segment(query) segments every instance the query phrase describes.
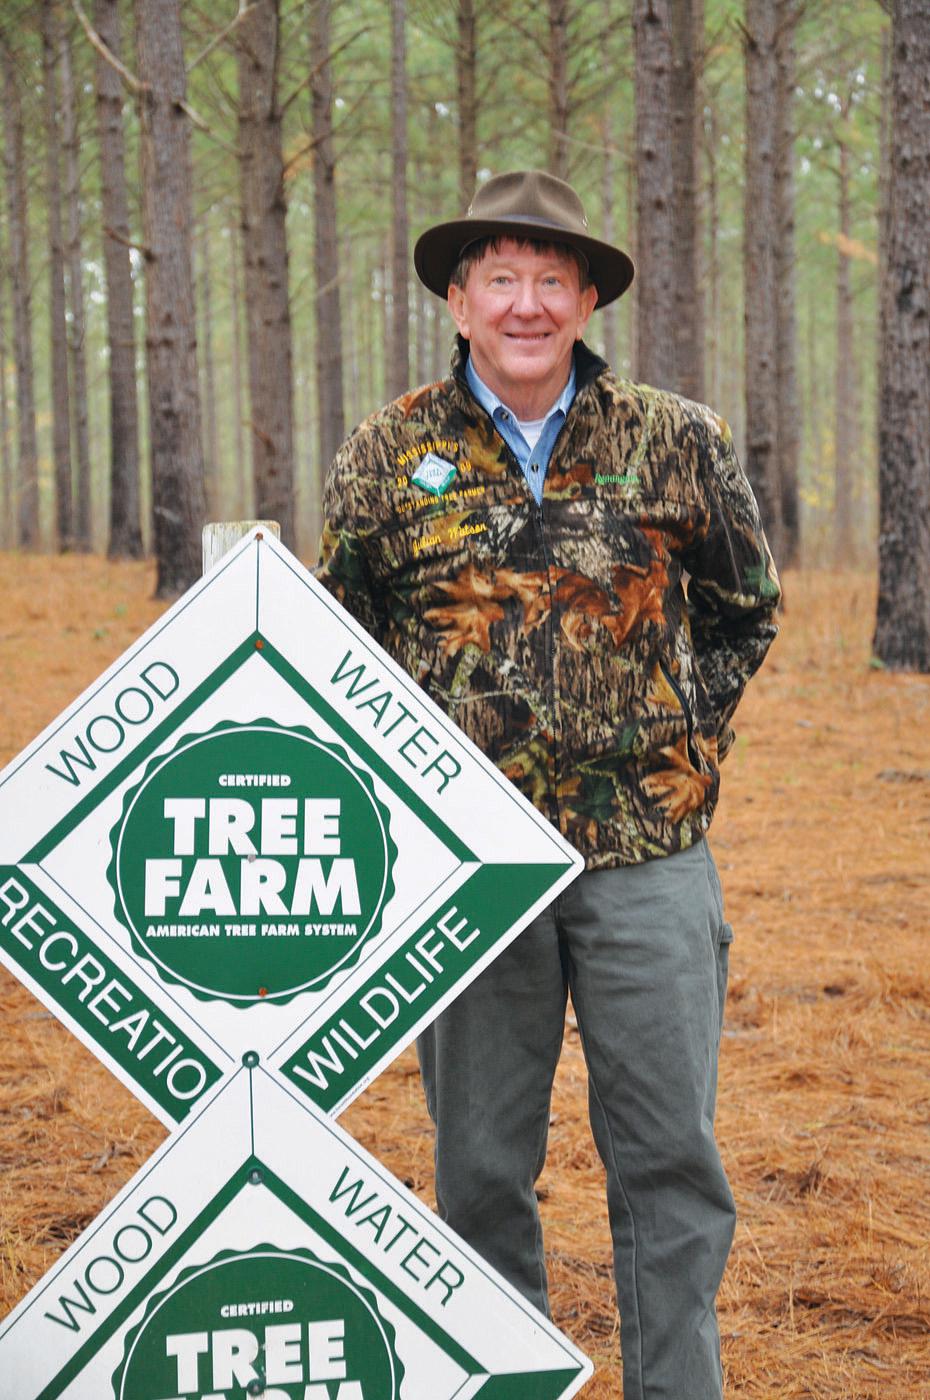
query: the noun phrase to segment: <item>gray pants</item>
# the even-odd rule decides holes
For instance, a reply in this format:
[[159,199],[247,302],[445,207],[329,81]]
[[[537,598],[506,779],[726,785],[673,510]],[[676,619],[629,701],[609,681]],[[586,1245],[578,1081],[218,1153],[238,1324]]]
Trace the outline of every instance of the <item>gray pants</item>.
[[545,1160],[552,1083],[561,1047],[567,991],[570,987],[589,1074],[589,1109],[594,1138],[605,1167],[621,1328],[625,1400],[719,1400],[722,1390],[715,1300],[732,1239],[736,1212],[713,1135],[718,1048],[726,987],[729,927],[724,921],[719,880],[706,841],[687,851],[634,867],[582,873],[425,1032],[418,1045],[428,1107],[436,1125],[436,1191],[441,1215],[537,1308],[548,1310],[542,1235],[534,1187]]

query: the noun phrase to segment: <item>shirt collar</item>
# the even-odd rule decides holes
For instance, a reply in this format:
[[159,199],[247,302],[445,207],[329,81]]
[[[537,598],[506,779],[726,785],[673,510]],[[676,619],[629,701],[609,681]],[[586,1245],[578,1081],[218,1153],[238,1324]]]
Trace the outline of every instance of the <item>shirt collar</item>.
[[[493,419],[498,409],[504,409],[517,421],[513,412],[484,382],[475,370],[469,354],[465,366],[465,375],[468,385],[477,401]],[[561,394],[542,417],[547,420],[553,413],[559,411],[566,416],[576,394],[576,373],[573,359],[568,381]]]

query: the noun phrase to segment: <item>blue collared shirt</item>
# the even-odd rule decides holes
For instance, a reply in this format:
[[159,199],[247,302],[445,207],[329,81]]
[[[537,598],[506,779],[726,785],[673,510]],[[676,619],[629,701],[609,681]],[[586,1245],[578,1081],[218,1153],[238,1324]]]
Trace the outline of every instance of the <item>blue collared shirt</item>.
[[575,396],[576,384],[574,362],[564,390],[547,415],[535,447],[531,448],[521,432],[515,415],[483,381],[474,369],[470,355],[466,362],[465,374],[468,385],[476,399],[491,417],[495,427],[516,457],[537,504],[541,504],[546,471],[556,439]]

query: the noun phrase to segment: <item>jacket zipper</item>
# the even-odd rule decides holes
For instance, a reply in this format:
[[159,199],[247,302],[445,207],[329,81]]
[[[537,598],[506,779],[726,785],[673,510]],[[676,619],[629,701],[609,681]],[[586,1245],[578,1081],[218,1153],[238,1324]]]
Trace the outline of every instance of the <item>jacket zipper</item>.
[[688,753],[693,767],[699,772],[701,767],[694,740],[694,720],[690,705],[683,689],[666,664],[660,659],[659,664],[660,670],[679,701],[686,723]]
[[[550,597],[550,606],[547,621],[549,631],[548,646],[548,663],[552,712],[552,733],[550,739],[550,751],[553,767],[553,780],[552,799],[557,829],[561,831],[561,808],[558,795],[559,755],[556,734],[558,703],[556,679],[556,647],[553,614],[555,600],[552,579],[552,562],[546,536],[545,524],[544,501],[537,502],[529,482],[514,453],[483,406],[478,403],[466,382],[463,387],[475,406],[489,423],[494,433],[500,440],[510,462],[519,474],[525,491],[529,496],[537,528]],[[547,470],[556,454],[556,448],[568,425],[570,410],[561,426],[551,449]],[[580,390],[580,386],[576,391],[576,401]]]
[[554,610],[555,602],[552,577],[552,563],[546,535],[544,507],[542,502],[537,503],[534,498],[533,505],[550,598],[550,606],[547,619],[548,635],[548,664],[552,712],[552,730],[550,744],[553,766],[553,787],[552,796],[557,828],[561,830],[561,811],[558,793],[559,787],[559,754],[557,737],[558,717],[558,699],[556,677],[556,648]]

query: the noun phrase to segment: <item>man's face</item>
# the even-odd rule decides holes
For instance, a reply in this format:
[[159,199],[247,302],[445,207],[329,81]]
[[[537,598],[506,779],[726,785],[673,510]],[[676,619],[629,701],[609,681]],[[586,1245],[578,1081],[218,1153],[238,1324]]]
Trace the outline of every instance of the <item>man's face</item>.
[[574,342],[581,337],[598,297],[593,286],[581,290],[577,263],[569,253],[556,250],[540,252],[506,238],[497,249],[489,248],[481,260],[470,268],[464,289],[450,285],[447,299],[460,334],[469,341],[471,358],[478,375],[519,418],[541,417],[559,396],[569,377]]

